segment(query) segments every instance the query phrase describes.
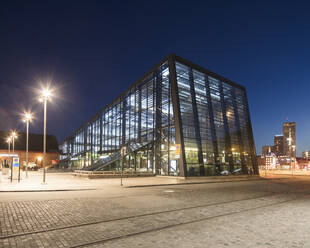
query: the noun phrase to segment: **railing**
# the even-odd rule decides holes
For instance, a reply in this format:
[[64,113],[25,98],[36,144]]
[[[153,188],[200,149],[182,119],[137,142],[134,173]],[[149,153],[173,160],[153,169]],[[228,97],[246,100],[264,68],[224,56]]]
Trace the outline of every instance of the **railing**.
[[[85,168],[85,170],[90,171],[94,171],[99,170],[118,160],[119,158],[120,160],[122,156],[121,154],[121,150],[120,150],[116,152],[107,157],[103,158],[99,158],[93,165],[87,168]],[[142,143],[130,143],[126,144],[126,156],[128,153],[132,153],[145,146],[151,143],[152,142],[144,142]]]

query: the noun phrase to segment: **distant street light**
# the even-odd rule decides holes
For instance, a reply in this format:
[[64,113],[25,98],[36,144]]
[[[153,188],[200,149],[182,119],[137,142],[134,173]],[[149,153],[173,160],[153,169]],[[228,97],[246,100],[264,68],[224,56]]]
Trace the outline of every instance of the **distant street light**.
[[[7,141],[8,145],[8,152],[10,160],[11,162],[10,153],[10,149],[11,141],[12,141],[11,137],[8,137],[6,141]],[[7,161],[6,159],[6,163],[7,165]]]
[[47,88],[41,90],[41,94],[39,100],[39,101],[44,103],[44,129],[43,146],[43,154],[44,152],[43,161],[43,183],[47,182],[46,181],[46,125],[47,105],[47,101],[50,99],[51,95],[51,91]]
[[13,148],[13,152],[14,154],[15,146],[15,139],[17,139],[17,135],[16,131],[12,131],[11,136]]
[[28,176],[28,154],[29,138],[29,121],[30,123],[32,119],[32,115],[29,111],[28,113],[24,113],[24,117],[23,121],[26,122],[26,179]]
[[[12,131],[11,134],[10,139],[11,137],[12,143],[13,153],[14,155],[15,145],[15,140],[17,137],[17,135],[16,131]],[[13,162],[11,162],[11,183],[13,179]]]
[[10,154],[10,145],[12,141],[12,138],[10,137],[7,138],[8,148],[8,154]]

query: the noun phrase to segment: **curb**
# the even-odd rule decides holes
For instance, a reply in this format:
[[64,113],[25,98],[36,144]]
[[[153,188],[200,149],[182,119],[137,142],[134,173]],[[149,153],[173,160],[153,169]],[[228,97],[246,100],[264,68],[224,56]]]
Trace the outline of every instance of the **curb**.
[[84,191],[93,190],[97,190],[96,188],[92,188],[90,189],[53,189],[43,190],[45,189],[39,190],[11,190],[1,191],[0,189],[0,193],[15,193],[32,192],[59,192],[76,191]]
[[127,186],[123,188],[134,188],[145,187],[168,186],[182,185],[199,184],[204,184],[219,183],[234,182],[251,181],[267,180],[269,179],[263,178],[256,178],[254,179],[245,179],[233,180],[217,181],[199,182],[191,182],[185,183],[187,182],[182,183],[178,183],[164,184],[157,184],[143,185],[139,185]]

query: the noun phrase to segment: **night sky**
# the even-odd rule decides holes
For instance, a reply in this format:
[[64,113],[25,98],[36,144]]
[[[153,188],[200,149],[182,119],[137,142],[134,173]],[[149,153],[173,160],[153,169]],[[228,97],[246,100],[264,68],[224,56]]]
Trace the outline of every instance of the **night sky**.
[[36,118],[31,125],[31,132],[42,133],[43,125],[43,107],[37,100],[36,89],[40,88],[40,81],[50,80],[55,89],[53,101],[48,104],[48,133],[55,134],[60,142],[148,71],[158,62],[170,53],[174,53],[245,86],[247,90],[257,153],[261,154],[261,145],[273,145],[273,135],[282,133],[282,124],[286,119],[297,122],[297,151],[299,156],[303,150],[310,150],[310,117],[309,113],[310,73],[309,66],[310,50],[310,25],[309,4],[300,1],[133,1],[8,1],[2,0],[0,4],[0,129],[7,130],[13,128],[24,131],[24,125],[20,120],[19,112],[31,108],[36,114]]

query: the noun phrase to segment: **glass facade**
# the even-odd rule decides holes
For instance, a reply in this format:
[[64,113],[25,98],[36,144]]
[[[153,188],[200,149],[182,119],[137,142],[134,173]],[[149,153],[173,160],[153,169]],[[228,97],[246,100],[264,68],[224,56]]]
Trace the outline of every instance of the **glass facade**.
[[[216,175],[257,173],[256,156],[245,88],[174,55],[170,55],[151,71],[110,104],[63,142],[60,147],[62,152],[61,159],[64,164],[75,169],[92,170],[120,170],[122,166],[124,170],[135,172],[149,172],[162,175],[197,176],[209,176]],[[121,148],[127,151],[121,154]]]

